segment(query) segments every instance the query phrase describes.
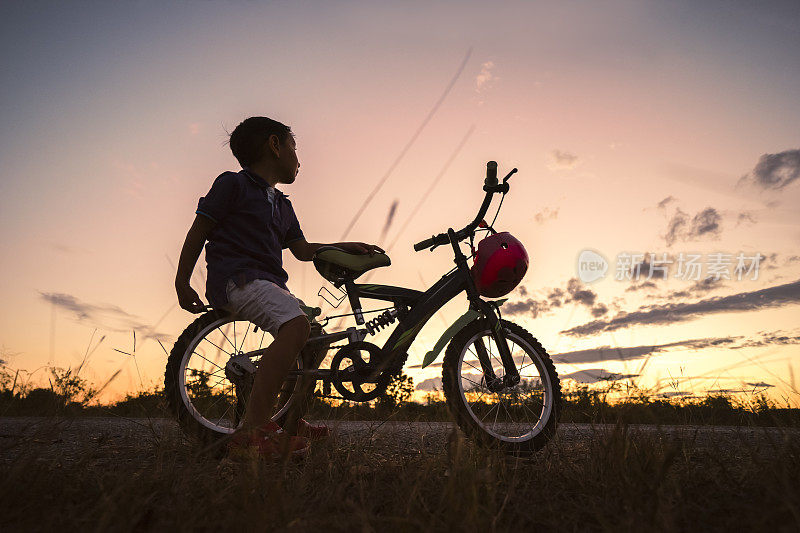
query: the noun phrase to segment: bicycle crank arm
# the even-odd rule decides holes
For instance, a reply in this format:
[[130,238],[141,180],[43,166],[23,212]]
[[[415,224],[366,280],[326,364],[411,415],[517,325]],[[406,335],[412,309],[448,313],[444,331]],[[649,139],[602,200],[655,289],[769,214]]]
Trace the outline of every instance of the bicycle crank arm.
[[333,372],[329,369],[318,369],[314,370],[308,369],[310,370],[291,370],[288,372],[288,376],[303,377],[301,376],[312,377],[316,377],[317,380],[322,379],[326,379],[330,377]]

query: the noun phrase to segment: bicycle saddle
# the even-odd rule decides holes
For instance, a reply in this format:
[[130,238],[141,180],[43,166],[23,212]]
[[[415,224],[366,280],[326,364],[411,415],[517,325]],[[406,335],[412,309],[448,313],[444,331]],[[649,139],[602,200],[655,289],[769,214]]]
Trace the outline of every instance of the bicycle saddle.
[[348,279],[355,279],[364,273],[375,268],[391,265],[390,258],[384,253],[371,255],[350,253],[334,246],[322,246],[315,252],[312,260],[317,271],[327,280],[338,286]]

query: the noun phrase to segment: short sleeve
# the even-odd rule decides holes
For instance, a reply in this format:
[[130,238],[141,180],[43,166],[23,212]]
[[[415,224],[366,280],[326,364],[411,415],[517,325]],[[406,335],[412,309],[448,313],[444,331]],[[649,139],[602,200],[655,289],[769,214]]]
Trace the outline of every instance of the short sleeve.
[[228,214],[233,210],[238,186],[237,173],[226,172],[217,177],[208,193],[199,199],[196,213],[203,215],[218,223],[225,219]]
[[288,207],[289,223],[287,231],[282,243],[282,248],[286,249],[290,243],[296,240],[305,238],[293,208],[287,199],[286,201]]

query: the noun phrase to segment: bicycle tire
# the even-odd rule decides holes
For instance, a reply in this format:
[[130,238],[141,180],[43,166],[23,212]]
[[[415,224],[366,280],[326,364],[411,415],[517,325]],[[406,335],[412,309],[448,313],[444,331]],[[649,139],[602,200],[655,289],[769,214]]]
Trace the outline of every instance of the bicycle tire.
[[[193,349],[203,340],[198,337],[224,324],[234,322],[245,322],[222,310],[214,310],[202,314],[187,327],[177,339],[169,355],[165,373],[165,394],[170,410],[176,418],[185,434],[205,444],[210,444],[233,432],[236,428],[213,428],[191,404],[186,391],[187,385],[185,375],[184,360],[191,357]],[[283,383],[276,402],[277,412],[272,419],[281,426],[288,413],[288,408],[298,381],[295,377],[290,376]],[[297,367],[302,368],[302,357],[298,356]],[[305,402],[300,402],[300,406],[305,406]],[[184,367],[184,376],[181,375]]]
[[[470,406],[464,387],[464,381],[476,382],[464,377],[463,370],[465,355],[478,338],[490,338],[490,328],[481,320],[476,320],[464,327],[453,337],[446,351],[443,364],[442,383],[448,407],[457,424],[465,434],[483,446],[499,448],[513,455],[525,455],[540,450],[555,434],[562,401],[560,382],[553,363],[546,351],[535,337],[523,328],[506,320],[501,321],[508,340],[519,348],[532,360],[528,365],[519,364],[524,368],[534,365],[538,371],[545,397],[542,403],[542,413],[530,433],[517,436],[500,435],[495,428],[488,428],[488,421],[480,420],[477,406],[484,406],[478,400],[482,399],[484,393]],[[494,408],[500,414],[502,405],[506,409],[506,415],[510,416],[510,411],[499,399]],[[493,367],[502,373],[503,369],[498,357]],[[535,390],[534,379],[525,385]],[[524,381],[512,389],[523,387]],[[535,409],[528,409],[529,413],[535,414]],[[517,407],[509,403],[512,411]],[[526,423],[516,424],[525,428]],[[484,383],[481,373],[481,381],[475,385]],[[495,423],[499,414],[495,414]]]

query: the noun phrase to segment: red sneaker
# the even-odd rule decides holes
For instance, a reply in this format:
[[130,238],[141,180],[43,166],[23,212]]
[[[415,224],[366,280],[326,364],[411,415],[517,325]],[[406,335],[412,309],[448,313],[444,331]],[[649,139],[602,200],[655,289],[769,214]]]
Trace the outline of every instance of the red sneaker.
[[290,436],[281,429],[278,425],[271,421],[255,431],[247,433],[241,431],[234,434],[227,446],[229,457],[237,459],[254,459],[258,457],[274,460],[279,460],[287,457],[298,458],[305,456],[309,448],[309,439],[298,436]]
[[304,437],[312,441],[324,439],[330,435],[330,429],[325,425],[313,425],[301,418],[298,422],[297,429],[297,436]]

